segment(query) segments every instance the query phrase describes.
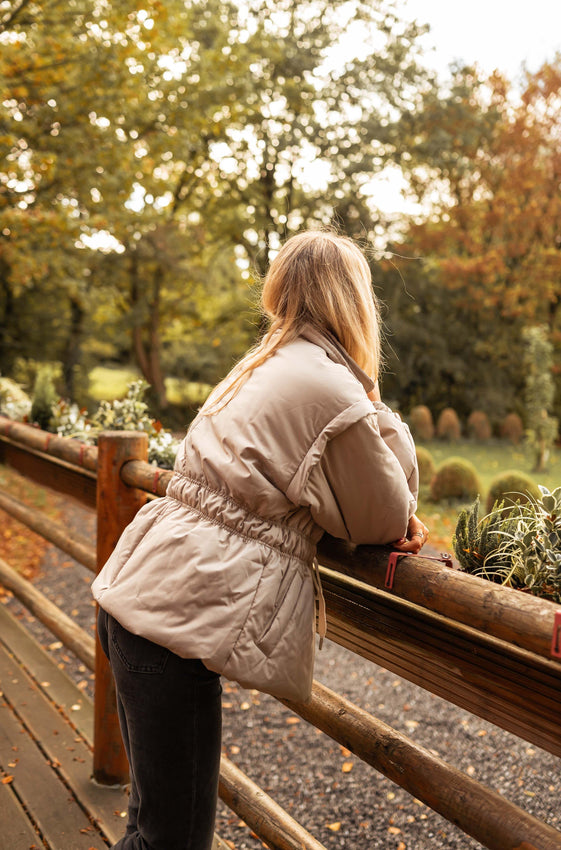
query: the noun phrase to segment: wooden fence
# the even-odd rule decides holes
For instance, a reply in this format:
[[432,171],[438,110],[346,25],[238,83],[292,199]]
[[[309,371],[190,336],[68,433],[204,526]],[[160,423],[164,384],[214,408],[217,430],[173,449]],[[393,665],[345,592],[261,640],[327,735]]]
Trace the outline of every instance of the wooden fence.
[[[383,547],[352,547],[329,538],[321,542],[319,558],[328,614],[328,637],[333,641],[551,753],[561,757],[559,713],[561,690],[561,613],[553,604],[461,573],[437,561],[415,556],[393,556]],[[147,435],[128,432],[104,433],[96,449],[0,417],[0,461],[36,482],[68,494],[97,511],[97,548],[73,538],[66,530],[8,494],[0,492],[0,507],[93,571],[102,566],[123,529],[146,499],[164,495],[171,473],[147,464]],[[450,765],[316,681],[311,702],[284,704],[491,850],[560,850],[561,833]],[[104,656],[92,638],[5,563],[0,560],[0,582],[10,591],[95,673],[95,726],[93,775],[101,783],[126,782],[128,769],[120,741],[110,672]],[[322,846],[260,789],[228,759],[222,759],[220,796],[273,850],[321,850]]]

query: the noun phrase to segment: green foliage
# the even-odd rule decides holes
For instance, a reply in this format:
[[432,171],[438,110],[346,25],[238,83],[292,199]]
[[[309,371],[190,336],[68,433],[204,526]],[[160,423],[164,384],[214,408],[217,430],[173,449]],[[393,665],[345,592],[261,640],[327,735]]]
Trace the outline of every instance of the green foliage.
[[149,442],[149,460],[165,468],[172,468],[179,443],[170,433],[161,428],[161,424],[153,419],[148,412],[148,406],[143,398],[148,386],[144,381],[140,380],[130,384],[125,398],[112,401],[102,401],[97,410],[91,418],[91,433],[96,437],[103,430],[123,430],[144,431],[148,434]]
[[431,498],[437,502],[444,500],[470,500],[476,497],[481,491],[481,484],[475,467],[468,461],[460,457],[451,457],[444,461],[438,468],[431,482]]
[[496,502],[503,501],[507,506],[517,502],[519,503],[528,501],[532,498],[539,498],[540,491],[538,486],[529,475],[517,470],[508,470],[501,473],[492,480],[488,492],[486,503],[487,512],[490,512]]
[[15,381],[9,378],[0,376],[0,413],[15,420],[24,420],[28,418],[31,410],[31,400],[20,385]]
[[537,471],[543,470],[547,463],[551,449],[557,435],[558,425],[557,419],[550,415],[555,392],[555,388],[552,375],[552,356],[553,346],[549,340],[546,327],[533,327],[525,330],[524,334],[526,375],[525,396],[527,431],[527,438],[535,453],[535,467]]
[[523,503],[508,506],[496,503],[488,515],[478,522],[478,503],[469,511],[462,511],[458,519],[454,541],[455,551],[463,570],[528,592],[558,604],[561,600],[561,488],[557,488],[552,492],[540,485],[540,496]]
[[419,472],[419,482],[421,487],[430,485],[436,469],[436,466],[432,455],[428,449],[417,445],[416,448],[416,454]]
[[30,415],[30,421],[37,424],[41,429],[48,429],[52,413],[52,409],[58,397],[54,382],[55,378],[53,369],[48,363],[40,368],[37,372],[34,385]]
[[471,574],[503,584],[505,575],[509,574],[511,566],[508,547],[501,546],[501,534],[512,534],[517,526],[517,520],[512,518],[510,508],[505,508],[503,501],[494,503],[493,510],[479,520],[479,496],[470,507],[462,509],[458,517],[452,544],[456,556],[462,570]]

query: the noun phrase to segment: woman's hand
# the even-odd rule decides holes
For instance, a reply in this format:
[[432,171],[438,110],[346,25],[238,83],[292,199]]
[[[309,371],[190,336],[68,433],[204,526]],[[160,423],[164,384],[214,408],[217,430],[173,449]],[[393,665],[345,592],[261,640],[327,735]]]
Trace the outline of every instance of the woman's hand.
[[429,533],[428,529],[415,514],[409,520],[406,537],[392,543],[394,549],[404,552],[408,552],[414,554],[418,553],[427,540]]

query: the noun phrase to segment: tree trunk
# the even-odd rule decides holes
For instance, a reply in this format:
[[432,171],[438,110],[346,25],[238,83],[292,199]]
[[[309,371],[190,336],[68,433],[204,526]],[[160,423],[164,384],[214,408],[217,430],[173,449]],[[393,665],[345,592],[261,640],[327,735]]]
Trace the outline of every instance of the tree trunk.
[[82,350],[81,346],[83,333],[83,328],[85,313],[80,303],[75,299],[71,298],[70,303],[71,312],[70,323],[70,329],[63,359],[63,374],[64,394],[69,400],[74,400],[76,387],[75,385],[76,369],[79,365],[81,361]]

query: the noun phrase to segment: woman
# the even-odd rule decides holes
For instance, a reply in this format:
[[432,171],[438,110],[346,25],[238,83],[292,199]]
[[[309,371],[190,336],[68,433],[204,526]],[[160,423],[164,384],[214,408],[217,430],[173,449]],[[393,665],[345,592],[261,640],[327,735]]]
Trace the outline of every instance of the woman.
[[212,844],[221,743],[220,674],[277,696],[298,700],[309,699],[312,681],[316,604],[320,637],[325,633],[325,610],[315,562],[316,545],[324,531],[355,543],[392,544],[402,551],[418,552],[429,532],[415,516],[417,481],[415,449],[407,428],[381,401],[377,384],[380,356],[379,318],[367,261],[352,240],[324,232],[304,232],[289,239],[272,263],[263,286],[262,303],[271,325],[263,339],[214,391],[191,426],[180,449],[166,496],[144,507],[123,534],[114,553],[92,585],[99,607],[99,635],[115,676],[120,721],[132,776],[127,835],[114,846],[122,850],[209,850]]

